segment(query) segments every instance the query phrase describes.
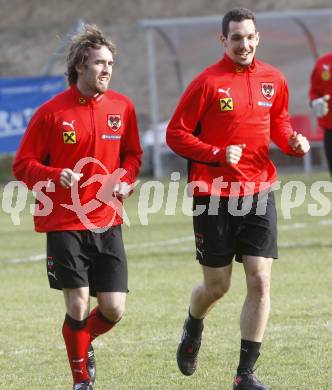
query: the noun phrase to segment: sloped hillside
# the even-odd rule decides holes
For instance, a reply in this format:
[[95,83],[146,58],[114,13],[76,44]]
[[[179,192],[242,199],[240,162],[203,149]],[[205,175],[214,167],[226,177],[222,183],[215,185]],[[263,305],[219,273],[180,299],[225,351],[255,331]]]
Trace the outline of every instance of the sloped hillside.
[[[131,96],[136,104],[140,120],[144,127],[148,122],[147,63],[146,37],[138,25],[139,19],[212,15],[220,15],[234,6],[244,6],[255,11],[280,10],[302,8],[322,8],[331,6],[330,0],[281,0],[277,2],[273,0],[248,0],[244,1],[228,0],[99,0],[92,1],[82,0],[10,0],[0,0],[0,27],[1,37],[0,76],[27,75],[41,74],[45,66],[65,35],[71,25],[81,18],[88,22],[97,24],[108,31],[118,46],[119,55],[112,82],[113,87]],[[64,72],[63,52],[51,72],[59,74]]]

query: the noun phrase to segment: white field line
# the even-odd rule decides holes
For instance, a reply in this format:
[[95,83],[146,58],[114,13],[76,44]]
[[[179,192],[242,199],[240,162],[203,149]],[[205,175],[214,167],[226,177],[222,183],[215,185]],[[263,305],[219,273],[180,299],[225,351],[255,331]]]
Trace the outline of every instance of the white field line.
[[[175,239],[166,240],[158,241],[153,241],[134,244],[128,244],[125,246],[127,250],[141,249],[155,247],[160,247],[179,244],[185,242],[194,241],[193,236],[185,236]],[[42,260],[46,258],[46,254],[41,254],[37,255],[5,260],[6,263],[16,264],[19,263],[34,262]]]
[[[53,346],[42,348],[23,348],[15,349],[4,351],[5,350],[0,350],[0,356],[4,355],[8,356],[9,355],[19,355],[24,354],[43,353],[47,350],[64,350],[66,346],[62,345],[55,345],[57,346]],[[107,344],[104,341],[100,340],[95,340],[93,345],[98,347],[98,349],[103,349],[107,348]]]
[[[41,348],[23,348],[4,350],[0,350],[0,356],[11,356],[29,354],[44,353],[50,350],[64,350],[66,346],[62,345],[54,345],[49,347]],[[296,332],[299,327],[300,326],[295,324],[283,325],[278,324],[274,325],[273,324],[268,327],[277,334],[280,332]],[[328,321],[323,323],[318,323],[306,324],[306,329],[311,329],[313,333],[315,331],[318,333],[323,330],[323,331],[332,329],[332,321]],[[110,349],[109,345],[102,340],[95,339],[94,342],[94,347],[97,347],[99,349]],[[168,341],[174,339],[170,337],[155,337],[149,340],[153,343],[158,343],[158,344],[162,341]],[[141,342],[126,340],[123,344],[130,345],[134,344],[138,344]]]
[[174,245],[179,244],[184,242],[193,241],[194,239],[192,235],[188,236],[185,236],[175,239],[156,241],[145,242],[136,244],[128,244],[126,245],[126,249],[131,249],[146,248],[158,246],[163,246]]
[[46,254],[41,254],[37,255],[20,258],[16,258],[5,261],[8,263],[17,263],[34,262],[39,261],[43,259],[45,259]]
[[309,225],[306,223],[295,223],[293,224],[285,225],[281,225],[277,228],[280,230],[287,231],[287,230],[300,229],[307,227]]
[[[164,240],[156,241],[152,241],[134,244],[128,244],[125,246],[127,250],[134,250],[147,248],[151,248],[162,247],[181,244],[187,242],[193,242],[194,240],[192,235],[190,236],[185,236],[175,239]],[[30,256],[5,260],[6,263],[14,264],[30,262],[36,262],[45,259],[46,255],[44,254],[40,254],[36,255]],[[292,223],[294,224],[279,225],[278,228],[281,231],[285,231],[295,229],[303,229],[309,226],[315,225],[311,223]],[[277,245],[281,248],[299,247],[298,243],[292,243],[284,242]],[[315,224],[322,225],[332,225],[332,219],[327,220],[320,220]],[[304,245],[299,245],[304,248],[313,244],[319,244],[323,245],[323,242],[315,241],[309,241]],[[191,249],[186,247],[185,249]]]

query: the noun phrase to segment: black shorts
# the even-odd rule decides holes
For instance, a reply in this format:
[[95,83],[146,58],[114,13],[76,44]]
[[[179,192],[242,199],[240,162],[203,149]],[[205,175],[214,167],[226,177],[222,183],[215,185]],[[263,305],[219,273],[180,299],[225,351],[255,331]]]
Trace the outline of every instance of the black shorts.
[[[242,262],[242,256],[246,255],[270,258],[278,258],[277,239],[277,219],[274,195],[274,192],[265,192],[251,196],[231,198],[225,197],[194,197],[194,215],[193,219],[196,247],[196,257],[200,264],[211,267],[222,267],[230,264],[235,256],[237,262]],[[199,215],[195,215],[195,211],[202,210],[205,205],[205,210]]]
[[324,147],[325,153],[327,160],[330,174],[332,175],[332,129],[326,128],[324,130]]
[[79,231],[53,231],[47,233],[47,273],[50,287],[56,289],[71,288],[90,287],[90,295],[95,296],[97,292],[128,292],[128,278],[127,261],[122,238],[121,225],[110,228],[102,233],[93,232],[89,230]]

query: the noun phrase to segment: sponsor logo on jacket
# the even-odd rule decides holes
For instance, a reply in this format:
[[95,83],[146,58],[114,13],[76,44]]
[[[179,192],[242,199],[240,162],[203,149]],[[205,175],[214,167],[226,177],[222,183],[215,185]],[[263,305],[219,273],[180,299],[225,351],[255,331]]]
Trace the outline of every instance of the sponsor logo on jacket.
[[69,131],[67,132],[63,132],[63,138],[64,144],[75,144],[77,143],[76,136],[76,132],[74,131]]
[[228,97],[224,97],[219,100],[220,104],[220,107],[221,111],[232,111],[233,109],[233,100],[230,96],[230,87],[224,87],[222,88],[218,88],[218,92],[223,94],[227,96]]
[[121,135],[106,134],[102,134],[101,138],[104,140],[117,140],[121,139]]
[[270,102],[262,101],[258,101],[258,106],[265,107],[272,107],[272,103]]
[[231,88],[229,86],[227,89],[219,88],[218,91],[219,93],[223,93],[227,95],[229,97],[230,97],[230,93],[229,92]]
[[233,99],[230,97],[226,98],[221,98],[220,101],[220,107],[221,111],[232,111],[233,109]]
[[74,124],[75,120],[71,120],[73,121],[68,122],[70,121],[63,121],[62,124],[64,126],[69,126],[74,132],[75,128],[74,130]]

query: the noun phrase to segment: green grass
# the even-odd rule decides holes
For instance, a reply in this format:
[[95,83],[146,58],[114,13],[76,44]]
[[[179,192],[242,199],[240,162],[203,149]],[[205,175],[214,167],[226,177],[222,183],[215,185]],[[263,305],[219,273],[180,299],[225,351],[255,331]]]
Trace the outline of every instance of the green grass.
[[[200,267],[195,260],[191,218],[181,213],[182,195],[175,216],[165,216],[165,199],[161,211],[149,217],[149,225],[142,226],[137,212],[138,192],[127,201],[126,207],[131,223],[130,227],[124,226],[124,239],[128,249],[130,291],[126,313],[121,323],[110,332],[95,341],[98,374],[95,389],[134,390],[153,389],[160,390],[195,389],[199,390],[230,389],[232,380],[238,361],[239,339],[239,315],[245,291],[243,269],[235,263],[231,290],[207,317],[198,371],[193,377],[183,377],[176,367],[175,354],[192,287],[201,279]],[[258,376],[274,390],[285,389],[319,390],[331,388],[332,324],[332,257],[331,212],[325,217],[312,217],[308,215],[308,203],[315,203],[309,193],[305,203],[292,212],[292,219],[286,221],[279,211],[279,228],[280,258],[273,266],[272,309],[259,362]],[[11,260],[44,253],[45,235],[34,233],[31,216],[26,209],[21,216],[21,224],[15,227],[7,213],[0,211],[0,233],[1,245],[0,260],[1,300],[0,389],[71,389],[71,377],[61,334],[64,311],[62,294],[48,288],[44,261],[29,261],[14,264]],[[315,180],[329,180],[327,173],[281,177],[283,185],[287,180],[304,180],[308,186]],[[280,191],[277,191],[277,202],[279,206]],[[175,240],[165,245],[164,240]]]

